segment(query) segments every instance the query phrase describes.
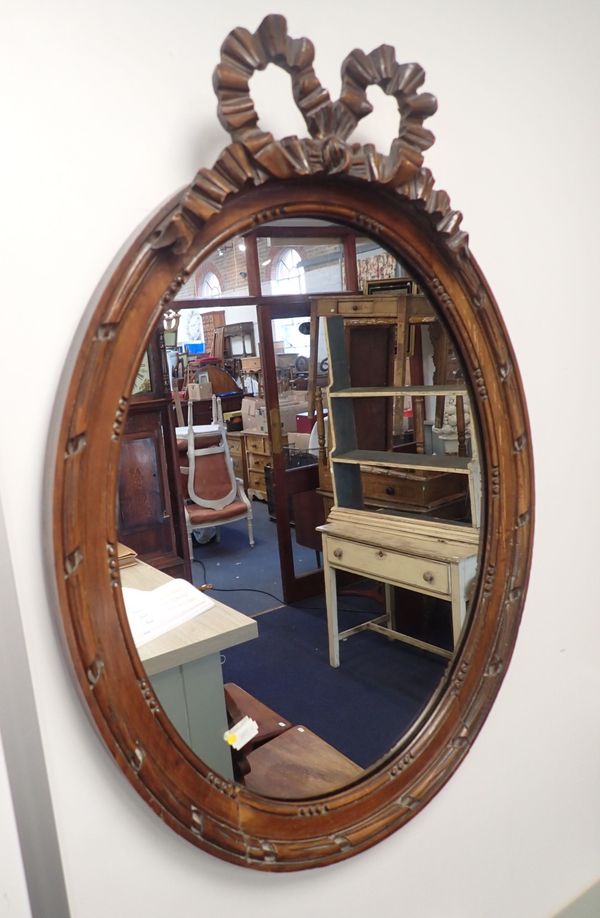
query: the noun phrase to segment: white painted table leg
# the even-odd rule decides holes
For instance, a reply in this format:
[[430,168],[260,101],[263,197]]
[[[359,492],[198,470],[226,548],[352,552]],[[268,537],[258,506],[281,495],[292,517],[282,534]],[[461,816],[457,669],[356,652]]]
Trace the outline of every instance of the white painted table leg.
[[329,659],[331,667],[339,667],[340,663],[339,654],[339,636],[337,602],[336,570],[328,563],[326,547],[324,544],[324,556],[323,561],[326,604],[327,610],[328,635],[329,647]]
[[385,604],[386,618],[386,626],[391,629],[396,630],[395,618],[395,591],[394,586],[386,582],[384,585]]
[[452,627],[453,635],[453,649],[457,649],[456,648],[466,616],[466,587],[464,566],[460,563],[450,565],[451,593]]

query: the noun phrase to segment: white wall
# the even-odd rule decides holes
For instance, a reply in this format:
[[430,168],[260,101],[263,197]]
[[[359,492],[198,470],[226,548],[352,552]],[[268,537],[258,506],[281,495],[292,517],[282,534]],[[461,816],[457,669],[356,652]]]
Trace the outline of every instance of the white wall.
[[[78,699],[58,640],[43,574],[40,516],[44,448],[55,392],[65,355],[87,299],[115,251],[137,223],[160,201],[191,178],[199,165],[210,165],[226,139],[216,121],[210,78],[222,38],[236,24],[254,28],[272,4],[235,1],[210,7],[195,0],[89,0],[85,3],[23,1],[4,10],[6,46],[2,53],[3,127],[3,394],[0,406],[0,492],[9,532],[72,913],[78,918],[178,914],[274,916],[397,914],[450,918],[550,916],[597,878],[600,851],[598,710],[597,537],[591,523],[598,514],[596,398],[599,328],[597,303],[597,182],[598,6],[595,2],[424,0],[412,4],[382,0],[373,7],[344,0],[276,4],[288,16],[292,36],[307,34],[316,42],[319,79],[337,96],[339,64],[351,48],[393,43],[401,60],[420,60],[441,106],[431,125],[440,139],[427,158],[439,182],[463,211],[472,247],[498,298],[523,372],[535,445],[538,505],[535,556],[524,619],[514,659],[495,707],[466,762],[426,811],[384,844],[337,867],[288,876],[268,876],[228,866],[186,844],[164,827],[129,787],[101,746]],[[283,137],[292,121],[274,89],[266,123]],[[386,148],[393,132],[389,121],[360,133]]]

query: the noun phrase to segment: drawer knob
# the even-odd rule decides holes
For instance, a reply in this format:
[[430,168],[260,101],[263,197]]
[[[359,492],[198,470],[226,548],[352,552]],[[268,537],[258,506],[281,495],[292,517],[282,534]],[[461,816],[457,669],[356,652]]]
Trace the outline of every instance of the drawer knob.
[[378,550],[376,554],[377,557],[381,559],[385,557],[385,552],[381,550]]
[[359,304],[356,303],[352,304],[352,310],[354,311],[358,311],[359,306],[357,305]]
[[342,559],[343,553],[342,549],[338,548],[336,548],[333,553],[334,557],[338,559]]
[[430,583],[434,580],[434,576],[432,572],[427,571],[423,574],[423,578],[426,582]]
[[386,486],[385,491],[386,495],[392,496],[395,495],[395,488],[392,486]]

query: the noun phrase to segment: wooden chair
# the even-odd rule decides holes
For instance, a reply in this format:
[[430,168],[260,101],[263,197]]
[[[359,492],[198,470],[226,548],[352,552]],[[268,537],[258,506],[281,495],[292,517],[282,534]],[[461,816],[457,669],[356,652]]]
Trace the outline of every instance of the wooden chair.
[[188,405],[187,456],[187,500],[185,510],[190,551],[192,555],[192,531],[215,527],[246,518],[250,548],[254,546],[252,505],[243,488],[243,482],[235,477],[233,462],[230,454],[219,400],[213,397],[213,423],[209,425],[192,425],[192,401]]
[[233,724],[246,715],[255,720],[258,726],[258,734],[239,751],[231,749],[235,778],[255,792],[265,796],[301,799],[325,793],[353,782],[363,775],[363,769],[306,727],[293,724],[234,683],[224,685],[228,720]]
[[240,750],[231,749],[232,760],[235,778],[243,783],[245,776],[250,772],[250,766],[247,757],[253,750],[263,745],[288,730],[293,726],[291,722],[274,711],[234,683],[226,683],[224,687],[226,708],[229,725],[232,726],[246,716],[254,720],[258,726],[258,733]]

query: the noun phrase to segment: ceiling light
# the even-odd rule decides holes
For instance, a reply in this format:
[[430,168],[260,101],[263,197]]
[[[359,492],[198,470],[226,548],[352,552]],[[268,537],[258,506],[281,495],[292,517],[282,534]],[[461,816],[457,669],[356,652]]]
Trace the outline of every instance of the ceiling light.
[[238,244],[238,247],[239,251],[243,252],[246,250],[246,246],[244,242],[242,242]]

